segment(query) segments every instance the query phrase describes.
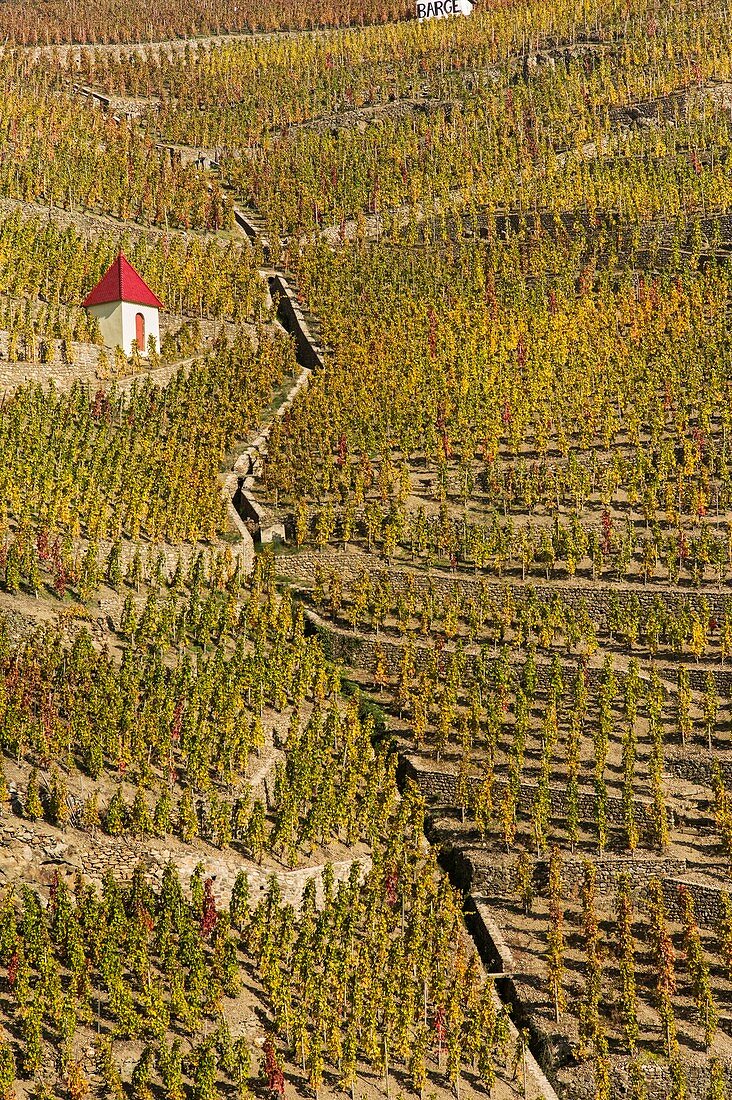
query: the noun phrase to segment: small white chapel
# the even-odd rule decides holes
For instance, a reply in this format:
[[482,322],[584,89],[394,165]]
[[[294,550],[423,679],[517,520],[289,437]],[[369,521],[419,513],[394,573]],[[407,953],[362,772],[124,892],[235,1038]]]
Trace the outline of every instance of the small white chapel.
[[132,353],[132,346],[135,341],[140,355],[147,356],[149,339],[153,337],[155,349],[160,349],[159,312],[163,307],[161,302],[121,252],[113,263],[82,304],[98,321],[104,343],[111,348],[119,346],[128,358]]

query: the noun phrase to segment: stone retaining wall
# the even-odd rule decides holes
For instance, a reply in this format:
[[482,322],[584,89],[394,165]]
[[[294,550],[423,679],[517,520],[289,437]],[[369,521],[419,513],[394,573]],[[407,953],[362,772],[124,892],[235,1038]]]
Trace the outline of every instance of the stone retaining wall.
[[469,928],[481,956],[488,967],[496,973],[508,974],[512,972],[515,964],[513,955],[510,948],[504,939],[498,924],[495,920],[488,905],[477,897],[471,896],[467,899],[466,916]]
[[[442,805],[459,806],[458,775],[451,772],[427,769],[413,758],[405,755],[400,758],[400,782],[412,781],[428,799]],[[594,823],[597,818],[597,801],[594,793],[586,789],[579,789],[577,797],[577,810],[579,822]],[[549,812],[552,817],[565,818],[567,813],[567,788],[548,787]],[[527,814],[531,813],[539,789],[538,784],[523,781],[518,792],[517,809]],[[624,822],[623,803],[620,797],[608,795],[606,807],[607,822],[611,826],[622,827]],[[643,826],[643,816],[651,811],[652,799],[636,795],[633,800],[639,826]],[[494,794],[498,799],[509,786],[506,780],[495,778],[493,785]],[[468,793],[481,789],[481,779],[471,776],[467,780]],[[669,818],[673,823],[673,815],[669,808]]]
[[271,246],[269,240],[263,232],[261,226],[253,215],[241,209],[241,207],[236,206],[232,209],[235,223],[245,234],[252,244],[258,244],[262,250],[262,256],[265,263],[270,263],[271,259]]
[[[87,881],[100,886],[106,873],[112,870],[118,879],[128,879],[139,864],[143,867],[148,878],[159,885],[166,865],[172,859],[185,886],[198,864],[202,863],[213,879],[214,893],[220,905],[227,905],[238,872],[245,869],[249,877],[253,904],[265,893],[272,874],[246,859],[233,849],[221,851],[199,840],[188,846],[171,836],[163,839],[145,838],[110,837],[98,830],[93,834],[72,827],[62,830],[46,823],[8,817],[0,821],[0,887],[14,883],[49,888],[57,874],[73,877],[79,871]],[[319,905],[322,898],[321,880],[323,864],[275,873],[285,900],[298,907],[307,881],[311,878],[316,880]],[[333,862],[335,883],[347,880],[353,864],[358,862],[364,875],[370,867],[370,858],[366,855],[360,860],[349,859]]]
[[[335,625],[322,618],[310,608],[306,608],[306,616],[320,635],[322,643],[333,660],[371,671],[375,668],[378,648],[383,656],[387,674],[393,677],[399,674],[405,643],[389,633],[359,633]],[[686,664],[692,691],[704,692],[708,670],[713,674],[719,695],[725,698],[732,697],[732,669],[707,664],[696,666]],[[435,657],[441,672],[445,671],[455,650],[454,644],[445,644],[442,649],[418,642],[413,645],[415,667],[421,672]],[[479,650],[476,644],[462,646],[466,673],[469,680],[473,677]],[[536,654],[538,685],[546,688],[551,660],[542,654]],[[667,688],[673,691],[676,685],[676,668],[655,664]],[[600,666],[589,664],[586,668],[587,682],[592,689],[599,685],[602,670]],[[624,668],[615,668],[614,673],[617,681],[622,684],[628,675]],[[282,573],[281,563],[292,559],[288,556],[278,558],[278,572]],[[564,655],[565,664],[570,655]]]
[[301,367],[300,373],[277,409],[274,417],[264,425],[244,452],[238,456],[232,471],[236,476],[236,483],[229,474],[228,485],[233,488],[231,503],[242,520],[249,525],[260,542],[269,543],[277,539],[284,542],[286,537],[284,523],[258,502],[254,494],[257,480],[263,472],[263,459],[267,452],[269,436],[275,421],[285,415],[300,392],[308,385],[312,371],[306,367]]
[[[596,882],[598,896],[613,899],[621,875],[628,875],[632,889],[642,897],[651,880],[660,880],[669,919],[680,921],[679,886],[685,887],[692,896],[697,921],[701,927],[717,928],[723,914],[723,886],[687,879],[688,867],[685,860],[672,857],[652,856],[591,856],[597,875]],[[449,854],[450,871],[453,882],[473,899],[500,898],[516,900],[515,864],[508,857],[492,859],[493,854],[481,849],[456,849]],[[577,896],[583,879],[585,859],[568,856],[562,860],[562,877],[567,895]],[[547,859],[538,859],[533,866],[534,884],[538,893],[547,894],[549,867]]]
[[112,234],[126,237],[133,240],[169,237],[174,236],[188,238],[195,236],[203,239],[220,242],[221,238],[216,232],[204,230],[186,230],[181,228],[160,226],[139,223],[132,220],[123,220],[108,214],[82,209],[67,209],[62,206],[41,204],[3,196],[0,200],[0,218],[17,212],[30,219],[47,221],[52,220],[58,227],[71,229],[83,236],[108,236]]
[[[657,855],[637,856],[591,856],[597,875],[596,883],[598,895],[614,895],[621,875],[627,875],[633,890],[643,889],[654,879],[678,881],[687,871],[687,860]],[[517,890],[515,874],[515,861],[509,857],[494,859],[493,855],[481,849],[463,849],[453,854],[453,874],[463,888],[481,896],[515,898]],[[572,895],[577,893],[583,881],[586,859],[565,854],[562,863],[562,876],[565,887]],[[547,892],[550,865],[546,859],[537,859],[533,865],[533,880],[537,892]]]
[[[252,443],[237,459],[224,484],[227,511],[238,532],[245,529],[253,547],[255,538],[263,543],[286,539],[284,521],[271,515],[268,509],[261,505],[256,498],[256,479],[261,477],[270,431],[275,419],[285,415],[298,393],[308,385],[312,370],[324,367],[322,348],[311,332],[308,322],[285,276],[281,272],[261,270],[259,275],[267,281],[269,298],[276,303],[277,320],[284,330],[294,337],[297,358],[301,372],[271,422],[264,426]],[[264,256],[269,257],[270,245],[258,226],[238,206],[234,211],[235,222],[251,243],[260,243]],[[233,520],[234,513],[238,518],[238,522]]]
[[233,470],[225,477],[221,490],[221,497],[225,507],[229,521],[239,537],[239,544],[237,548],[242,560],[242,566],[245,574],[249,573],[253,567],[255,554],[254,541],[252,534],[234,505],[234,497],[238,487],[239,480],[237,474]]
[[484,862],[487,858],[487,852],[479,851],[475,853],[470,850],[455,847],[449,854],[447,858],[451,879],[461,890],[490,897],[515,898],[517,889],[515,870],[515,861],[509,858],[491,858],[491,862]]
[[39,626],[39,621],[14,609],[3,601],[0,607],[0,617],[6,626],[11,645],[16,646],[21,644],[36,632]]
[[[642,889],[655,879],[664,879],[671,875],[682,875],[686,873],[687,863],[685,859],[658,856],[642,857],[605,856],[592,859],[597,872],[597,889],[599,894],[611,895],[615,893],[621,876],[627,876],[633,889]],[[572,857],[563,859],[562,870],[563,879],[567,888],[574,892],[578,892],[584,878],[584,860]],[[549,861],[540,861],[534,866],[538,882],[548,885],[549,875]]]
[[[329,658],[342,664],[374,673],[379,649],[383,658],[387,676],[393,679],[399,675],[406,645],[385,634],[364,635],[336,627],[327,622],[310,609],[305,608],[305,618],[317,632],[324,649]],[[414,664],[417,671],[425,671],[435,659],[439,670],[442,675],[447,672],[456,652],[454,645],[446,645],[441,649],[416,642],[412,648]],[[465,671],[465,678],[468,683],[475,677],[477,664],[482,655],[476,646],[462,648]],[[548,688],[551,663],[543,654],[537,654],[536,661],[538,686],[542,689]],[[588,685],[593,691],[601,684],[602,668],[598,665],[588,665],[585,670]],[[615,680],[622,685],[628,675],[626,669],[614,669]],[[489,665],[498,659],[489,655],[481,659]]]
[[[152,370],[148,369],[143,360],[140,370],[119,377],[114,375],[102,376],[99,372],[99,358],[104,349],[110,368],[114,358],[114,351],[96,344],[73,341],[72,346],[73,363],[63,362],[60,339],[49,341],[52,352],[49,362],[7,362],[8,333],[0,330],[0,394],[10,392],[27,383],[53,384],[60,389],[68,389],[77,381],[94,387],[107,389],[114,383],[119,391],[128,391],[135,382],[140,383],[149,377],[157,386],[166,386],[181,367],[190,365],[196,356],[164,365]],[[203,343],[198,356],[203,356],[211,343],[223,330],[230,341],[241,327],[228,322],[218,323],[205,318],[196,319],[200,327]],[[166,315],[161,327],[162,331],[175,331],[192,319],[181,315]]]
[[[583,601],[590,616],[596,618],[606,615],[615,599],[621,607],[627,607],[633,597],[637,600],[642,612],[650,609],[657,597],[670,605],[681,599],[686,600],[691,608],[700,611],[703,599],[707,602],[710,612],[718,616],[723,613],[726,602],[732,600],[732,584],[724,586],[721,591],[671,588],[665,585],[631,585],[603,579],[596,582],[562,579],[561,585],[532,577],[524,582],[514,579],[500,579],[489,573],[477,575],[433,567],[419,571],[402,567],[398,564],[388,566],[389,583],[395,595],[405,594],[410,586],[420,595],[432,591],[437,597],[446,598],[457,588],[467,598],[478,598],[485,582],[495,588],[495,598],[500,599],[507,588],[518,605],[532,593],[540,603],[550,603],[558,594],[570,608],[577,609]],[[387,571],[387,564],[379,557],[356,551],[344,551],[329,547],[323,550],[308,549],[277,561],[280,572],[293,581],[312,587],[318,568],[324,575],[333,569],[354,580],[364,568],[375,575]]]
[[76,379],[91,383],[97,381],[97,370],[101,347],[90,343],[73,342],[71,346],[73,363],[64,362],[61,347],[62,342],[58,340],[49,340],[50,353],[49,362],[8,362],[8,331],[0,331],[0,392],[14,391],[18,386],[28,383],[38,383],[45,384],[52,381],[61,388],[70,387]]
[[[470,894],[466,900],[466,916],[469,929],[482,959],[489,968],[494,968],[497,975],[496,986],[502,1000],[510,1004],[513,1016],[524,1026],[528,1027],[532,1045],[540,1058],[544,1072],[553,1075],[561,1065],[572,1065],[572,1053],[564,1038],[554,1034],[538,1024],[534,1012],[535,997],[522,981],[520,975],[512,976],[514,963],[513,956],[490,909],[480,897]],[[643,1060],[641,1067],[648,1090],[649,1100],[662,1100],[670,1095],[671,1083],[667,1065]],[[709,1071],[707,1065],[686,1067],[689,1097],[700,1098],[707,1095],[709,1084]],[[732,1078],[729,1069],[725,1068],[727,1082]]]
[[719,757],[715,754],[694,746],[688,746],[684,748],[668,748],[665,757],[665,770],[672,775],[685,780],[711,789],[714,785],[714,765],[718,765],[724,784],[728,787],[732,786],[732,761]]
[[277,316],[286,331],[292,334],[295,340],[298,362],[311,370],[323,368],[324,364],[322,348],[314,338],[307,321],[294,293],[283,275],[276,273],[269,278],[270,295],[277,303]]
[[662,878],[662,885],[668,913],[671,919],[679,920],[681,915],[679,903],[679,886],[684,885],[689,891],[693,898],[696,918],[700,926],[707,927],[716,927],[719,923],[723,914],[722,901],[722,887],[685,880],[676,877]]

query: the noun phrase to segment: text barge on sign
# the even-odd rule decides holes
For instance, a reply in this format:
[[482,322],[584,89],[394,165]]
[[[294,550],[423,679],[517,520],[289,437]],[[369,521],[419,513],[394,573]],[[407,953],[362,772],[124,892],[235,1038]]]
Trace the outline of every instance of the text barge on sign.
[[418,0],[416,7],[416,18],[421,21],[430,18],[438,18],[456,15],[471,15],[473,8],[473,3],[469,0]]

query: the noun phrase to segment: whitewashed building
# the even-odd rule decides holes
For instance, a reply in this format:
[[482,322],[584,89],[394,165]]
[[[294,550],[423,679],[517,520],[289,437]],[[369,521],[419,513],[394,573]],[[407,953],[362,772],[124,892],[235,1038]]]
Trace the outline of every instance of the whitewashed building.
[[154,338],[156,350],[160,348],[159,312],[163,305],[121,252],[103,277],[84,300],[83,305],[98,321],[104,343],[111,348],[120,346],[128,357],[132,352],[132,345],[135,340],[140,354],[146,356],[150,337]]

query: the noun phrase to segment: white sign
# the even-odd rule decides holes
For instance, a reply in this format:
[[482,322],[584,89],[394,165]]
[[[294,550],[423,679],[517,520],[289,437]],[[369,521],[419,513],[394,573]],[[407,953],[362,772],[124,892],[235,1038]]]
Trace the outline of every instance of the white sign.
[[419,21],[431,18],[438,18],[455,15],[471,15],[473,8],[473,3],[469,0],[417,0],[416,7],[416,14]]

